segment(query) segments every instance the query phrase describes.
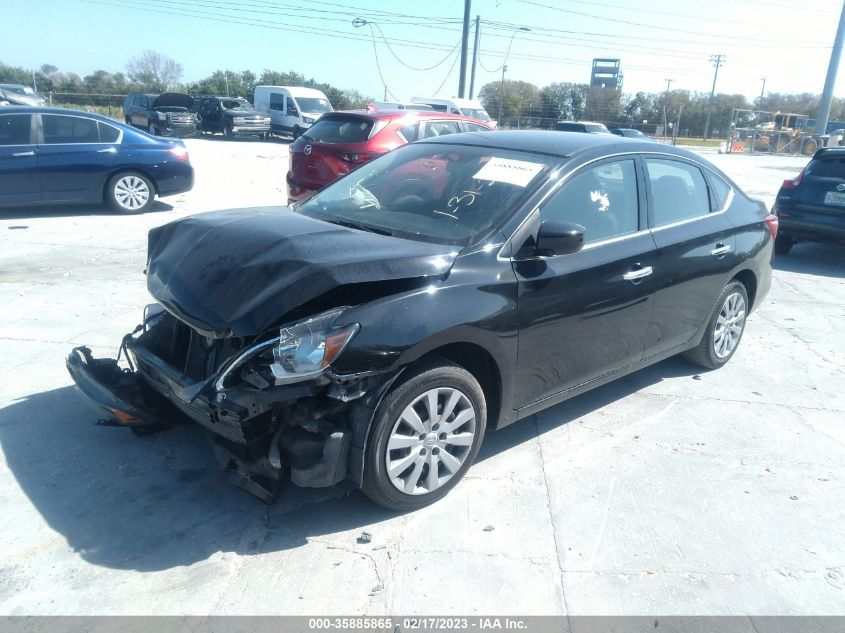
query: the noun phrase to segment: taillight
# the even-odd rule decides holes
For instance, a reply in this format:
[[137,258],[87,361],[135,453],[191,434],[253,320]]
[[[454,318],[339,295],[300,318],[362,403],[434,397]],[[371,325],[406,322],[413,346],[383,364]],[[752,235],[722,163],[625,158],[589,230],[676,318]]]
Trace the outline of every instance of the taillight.
[[168,149],[168,152],[177,159],[185,162],[189,162],[189,157],[187,148],[180,146],[176,146]]
[[800,185],[803,179],[803,175],[804,171],[802,170],[795,178],[791,179],[787,179],[783,181],[782,186],[783,189],[797,189]]
[[366,162],[373,158],[373,154],[361,153],[345,153],[340,156],[345,161],[354,164],[361,164]]
[[765,221],[770,231],[772,238],[775,239],[777,235],[779,222],[777,216],[773,214],[766,215]]

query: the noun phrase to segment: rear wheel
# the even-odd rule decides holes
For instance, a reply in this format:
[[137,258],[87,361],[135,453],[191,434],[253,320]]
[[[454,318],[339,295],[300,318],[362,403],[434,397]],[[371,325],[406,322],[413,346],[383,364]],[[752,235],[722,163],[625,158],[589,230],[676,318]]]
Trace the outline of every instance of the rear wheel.
[[802,150],[803,155],[808,156],[813,155],[817,151],[818,147],[818,142],[814,139],[808,139],[804,144]]
[[796,242],[791,236],[784,234],[780,234],[776,237],[774,249],[777,255],[784,255],[788,254]]
[[412,510],[426,506],[442,498],[459,482],[476,458],[486,427],[486,403],[482,389],[473,376],[463,368],[441,359],[421,367],[387,394],[375,415],[366,454],[363,490],[369,497],[381,505],[396,510]]
[[685,357],[693,363],[711,369],[717,369],[728,362],[737,349],[743,334],[748,312],[748,296],[744,285],[737,281],[733,281],[725,286],[716,304],[703,337],[699,345],[685,353]]
[[147,177],[137,172],[122,172],[109,179],[106,193],[111,206],[120,213],[129,214],[141,213],[147,210],[154,202],[155,192],[153,184]]

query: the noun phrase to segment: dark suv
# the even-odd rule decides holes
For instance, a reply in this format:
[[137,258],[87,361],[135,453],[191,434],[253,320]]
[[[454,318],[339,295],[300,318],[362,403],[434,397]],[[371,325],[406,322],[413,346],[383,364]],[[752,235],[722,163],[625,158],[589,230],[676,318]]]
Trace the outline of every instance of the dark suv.
[[197,117],[200,132],[221,132],[228,138],[238,135],[255,135],[265,138],[270,134],[270,120],[269,116],[257,112],[248,101],[242,98],[235,98],[216,96],[200,96],[194,98],[194,103],[191,109]]
[[165,93],[163,94],[130,94],[126,97],[123,108],[126,123],[158,136],[174,136],[181,137],[193,135],[197,132],[197,118],[190,110],[193,104],[193,96],[179,93]]
[[782,229],[777,238],[775,249],[777,254],[786,255],[797,241],[845,243],[845,148],[826,148],[817,151],[803,170],[794,178],[784,180],[775,200],[773,211],[778,217]]

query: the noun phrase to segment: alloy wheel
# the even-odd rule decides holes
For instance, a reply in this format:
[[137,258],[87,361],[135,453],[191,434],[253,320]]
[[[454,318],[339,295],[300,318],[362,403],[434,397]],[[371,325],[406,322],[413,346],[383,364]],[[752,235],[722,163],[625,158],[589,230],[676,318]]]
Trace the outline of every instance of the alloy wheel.
[[746,302],[740,293],[734,292],[727,296],[719,312],[713,334],[713,342],[715,355],[722,360],[731,355],[740,340],[744,326],[746,314]]
[[458,389],[441,387],[429,390],[417,397],[404,409],[395,423],[388,439],[385,454],[385,465],[387,474],[393,486],[401,492],[411,495],[422,495],[430,493],[444,485],[458,473],[470,453],[476,434],[476,412],[469,398]]
[[115,183],[114,192],[115,199],[122,208],[131,211],[135,211],[145,206],[150,198],[150,190],[148,185],[142,178],[133,175],[129,175],[121,178]]

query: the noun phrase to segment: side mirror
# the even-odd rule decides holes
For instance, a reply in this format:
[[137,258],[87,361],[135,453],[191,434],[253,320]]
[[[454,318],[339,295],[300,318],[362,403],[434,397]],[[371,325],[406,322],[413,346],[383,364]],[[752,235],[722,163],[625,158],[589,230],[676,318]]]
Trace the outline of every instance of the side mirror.
[[556,220],[546,220],[541,223],[538,231],[536,249],[538,255],[561,255],[575,253],[583,247],[585,238],[585,228],[581,225],[566,221]]

